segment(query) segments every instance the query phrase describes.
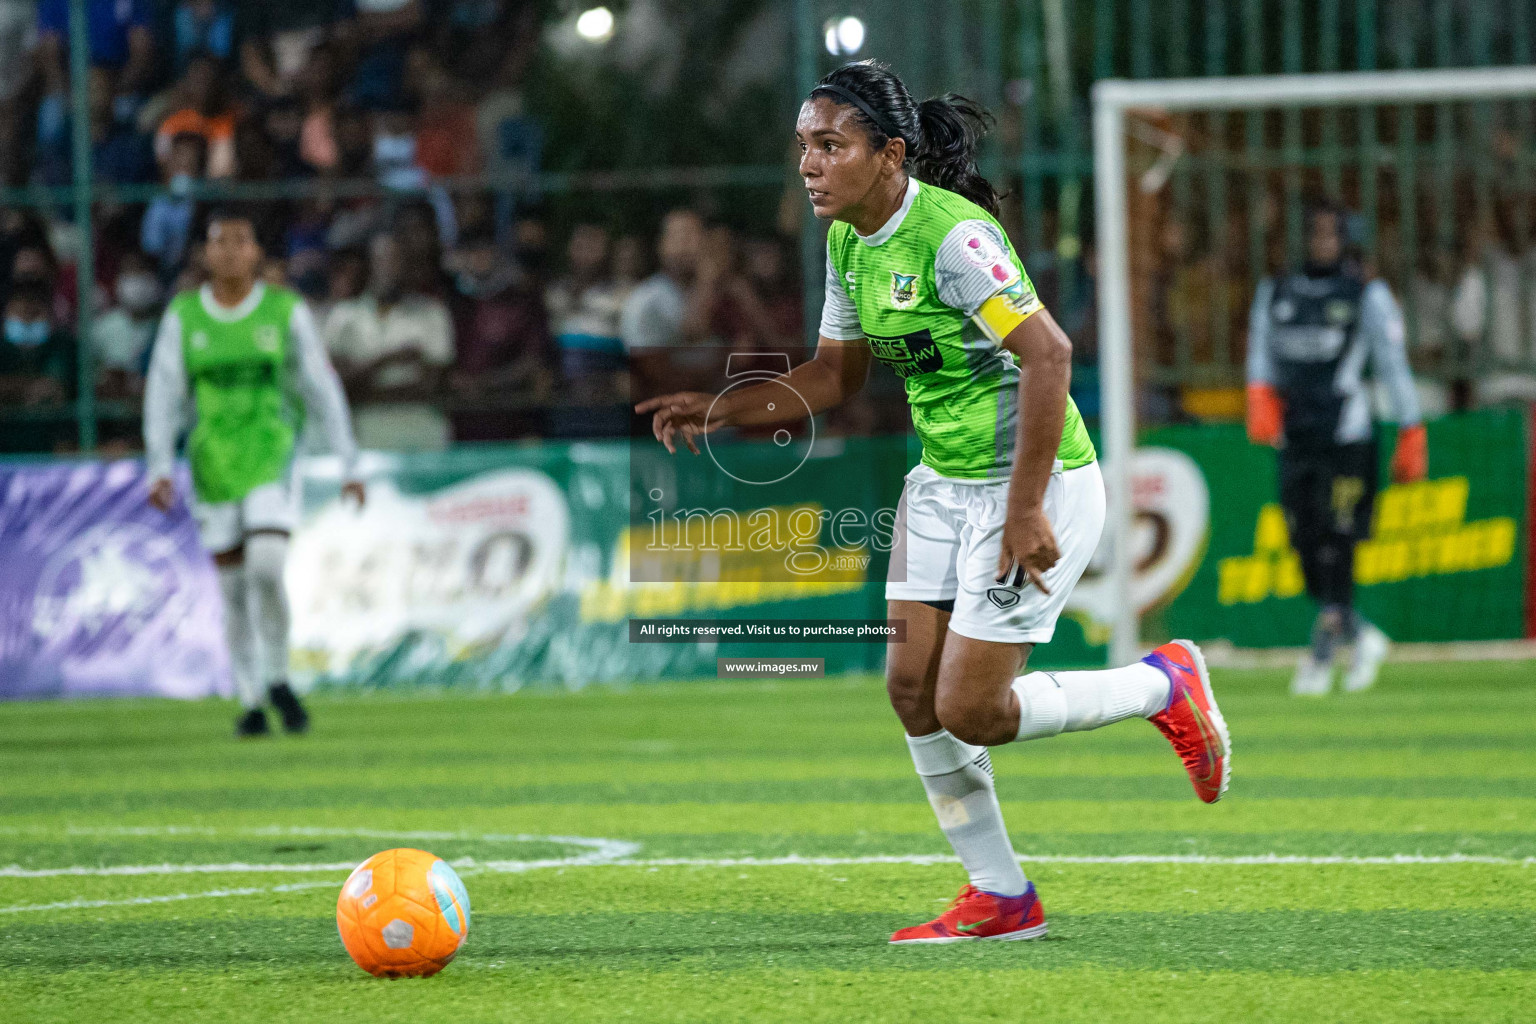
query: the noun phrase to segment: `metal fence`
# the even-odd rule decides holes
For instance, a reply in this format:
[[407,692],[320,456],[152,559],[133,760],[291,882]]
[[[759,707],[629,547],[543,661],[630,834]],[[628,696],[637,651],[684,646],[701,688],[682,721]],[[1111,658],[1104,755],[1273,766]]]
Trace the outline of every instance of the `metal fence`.
[[[997,112],[999,126],[985,154],[985,170],[1011,190],[1003,219],[1064,322],[1091,343],[1091,175],[1088,91],[1093,80],[1109,76],[1134,78],[1530,64],[1536,0],[1164,0],[807,0],[779,0],[782,54],[785,125],[754,128],[788,137],[789,115],[820,74],[846,58],[823,45],[828,19],[856,14],[868,28],[859,56],[892,62],[918,96],[954,91],[970,94]],[[1283,229],[1279,252],[1294,255],[1299,237],[1300,198],[1309,191],[1334,191],[1363,209],[1365,242],[1372,258],[1404,253],[1410,262],[1437,269],[1423,284],[1432,292],[1468,258],[1467,233],[1505,222],[1518,194],[1497,189],[1499,172],[1481,156],[1504,147],[1514,180],[1525,181],[1532,164],[1532,111],[1525,107],[1483,117],[1483,148],[1472,145],[1479,123],[1446,110],[1365,111],[1304,117],[1300,113],[1236,115],[1198,129],[1231,144],[1193,149],[1170,169],[1163,217],[1169,222],[1241,231],[1249,268],[1264,266],[1275,241],[1261,216],[1243,216],[1229,229],[1227,210],[1257,211],[1278,192]],[[1244,276],[1178,323],[1157,346],[1149,379],[1171,386],[1234,383],[1241,361]],[[84,0],[71,0],[71,74],[74,81],[74,188],[55,191],[7,190],[0,204],[67,208],[82,226],[103,196],[91,182]],[[713,178],[770,190],[793,175],[786,163],[760,159],[756,164],[708,169],[661,168],[635,189],[707,187]],[[1526,340],[1512,357],[1482,343],[1421,368],[1451,379],[1497,363],[1529,369],[1534,355]],[[814,331],[822,288],[821,229],[809,216],[800,217],[806,326]],[[95,447],[97,414],[89,352],[83,349],[73,415],[82,449]],[[592,181],[548,174],[537,180],[457,184],[506,190],[591,191]],[[79,244],[79,337],[88,337],[93,273],[88,231]],[[1387,148],[1418,189],[1388,188],[1383,177],[1359,170]],[[1504,253],[1520,264],[1535,232],[1528,217],[1516,217]],[[1223,163],[1229,150],[1275,173],[1234,175]],[[1472,197],[1462,206],[1420,198],[1448,187]],[[1406,287],[1404,297],[1422,334],[1421,288]],[[303,195],[297,184],[262,184],[272,194]],[[378,188],[370,182],[327,182],[331,190]],[[739,2],[745,15],[765,6]],[[1484,268],[1491,280],[1505,268]]]
[[[1517,346],[1497,337],[1496,292],[1517,293],[1522,320],[1531,321],[1530,279],[1536,279],[1530,182],[1536,155],[1531,104],[1376,108],[1302,115],[1300,110],[1164,120],[1155,127],[1182,145],[1157,199],[1156,224],[1175,225],[1179,251],[1152,256],[1142,286],[1136,326],[1147,382],[1175,389],[1231,386],[1240,382],[1246,303],[1257,276],[1299,256],[1304,200],[1327,197],[1348,203],[1361,213],[1360,236],[1367,262],[1393,282],[1406,308],[1420,372],[1451,383],[1450,405],[1468,400],[1458,382],[1500,371],[1536,369],[1536,337],[1521,329]],[[1004,218],[1054,309],[1091,334],[1092,289],[1084,285],[1092,234],[1089,86],[1106,77],[1138,79],[1530,64],[1536,7],[1530,0],[1075,0],[941,0],[937,4],[897,0],[872,6],[868,52],[893,61],[918,94],[968,90],[1000,114],[985,168],[1014,189]],[[1488,306],[1476,338],[1452,338],[1449,303],[1470,277],[1478,277]],[[832,16],[836,2],[815,7],[817,16]]]

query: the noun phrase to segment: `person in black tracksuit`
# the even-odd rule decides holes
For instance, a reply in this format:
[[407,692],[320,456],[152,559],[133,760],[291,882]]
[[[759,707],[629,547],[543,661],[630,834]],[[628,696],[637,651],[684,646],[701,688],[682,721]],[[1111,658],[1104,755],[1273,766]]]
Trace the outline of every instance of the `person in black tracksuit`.
[[1422,479],[1427,468],[1427,448],[1412,376],[1406,357],[1402,314],[1385,281],[1368,279],[1345,250],[1346,212],[1334,206],[1315,206],[1307,215],[1307,260],[1301,269],[1260,282],[1251,311],[1247,360],[1249,439],[1279,447],[1279,490],[1292,541],[1300,559],[1308,593],[1319,606],[1310,649],[1302,659],[1292,683],[1293,694],[1326,694],[1331,689],[1333,656],[1339,643],[1354,645],[1345,689],[1360,690],[1372,684],[1389,645],[1384,633],[1360,617],[1353,607],[1354,545],[1368,535],[1378,476],[1371,380],[1385,384],[1399,430],[1391,471],[1397,481]]

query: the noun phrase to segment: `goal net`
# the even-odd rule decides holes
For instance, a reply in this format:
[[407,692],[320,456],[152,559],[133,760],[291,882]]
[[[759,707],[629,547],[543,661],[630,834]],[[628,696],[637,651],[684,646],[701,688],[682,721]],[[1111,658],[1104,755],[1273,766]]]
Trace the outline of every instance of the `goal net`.
[[[1367,276],[1387,282],[1404,312],[1409,352],[1426,416],[1470,408],[1484,410],[1431,427],[1431,479],[1420,487],[1386,488],[1378,498],[1372,534],[1356,555],[1356,583],[1365,610],[1391,618],[1401,638],[1423,640],[1496,639],[1523,635],[1526,464],[1520,414],[1486,411],[1536,394],[1536,67],[1149,81],[1101,80],[1093,90],[1102,447],[1111,506],[1097,589],[1116,664],[1173,632],[1203,628],[1177,615],[1143,622],[1169,592],[1142,579],[1168,532],[1146,516],[1134,461],[1138,407],[1166,420],[1240,420],[1250,305],[1258,281],[1304,260],[1304,211],[1310,202],[1328,202],[1348,209],[1347,240]],[[1272,504],[1251,510],[1235,494],[1274,493],[1273,455],[1259,449],[1203,470],[1210,489],[1210,547],[1195,575],[1216,623],[1204,633],[1243,641],[1310,612],[1284,526]],[[1251,536],[1237,544],[1230,521],[1238,504]]]

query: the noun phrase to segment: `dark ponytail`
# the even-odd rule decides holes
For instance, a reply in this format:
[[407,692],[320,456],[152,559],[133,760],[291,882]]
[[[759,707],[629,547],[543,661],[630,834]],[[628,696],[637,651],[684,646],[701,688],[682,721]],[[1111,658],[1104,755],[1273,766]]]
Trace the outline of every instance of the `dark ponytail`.
[[996,216],[998,212],[999,196],[989,181],[981,174],[976,158],[980,143],[992,126],[992,117],[985,109],[972,101],[956,94],[949,94],[943,97],[926,100],[918,108],[921,138],[917,151],[910,157],[913,170],[919,179],[959,194]]
[[883,63],[864,61],[844,65],[825,76],[809,97],[822,96],[855,108],[855,115],[876,150],[897,136],[906,142],[908,171],[920,180],[957,193],[996,216],[998,211],[999,194],[981,174],[976,159],[980,143],[992,125],[992,117],[981,106],[961,96],[951,94],[917,103],[897,76]]

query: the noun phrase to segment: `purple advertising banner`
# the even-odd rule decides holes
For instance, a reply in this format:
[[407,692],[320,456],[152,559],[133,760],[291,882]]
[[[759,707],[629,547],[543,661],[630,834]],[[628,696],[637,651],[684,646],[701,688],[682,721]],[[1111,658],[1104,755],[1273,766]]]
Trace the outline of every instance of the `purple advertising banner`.
[[[147,484],[141,462],[0,464],[0,699],[125,695],[188,698],[229,695],[231,686],[216,577],[184,503],[165,514],[147,504]],[[185,478],[178,491],[189,493]]]

